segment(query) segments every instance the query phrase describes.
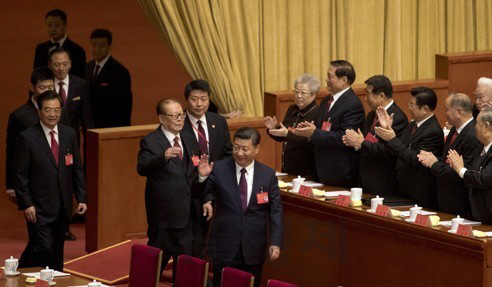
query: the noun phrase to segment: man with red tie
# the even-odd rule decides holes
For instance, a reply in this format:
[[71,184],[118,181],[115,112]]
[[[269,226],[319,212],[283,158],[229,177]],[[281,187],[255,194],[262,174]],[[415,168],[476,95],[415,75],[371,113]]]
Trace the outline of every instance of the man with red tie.
[[72,210],[72,195],[74,194],[79,203],[76,212],[81,215],[86,212],[85,181],[75,131],[71,128],[57,123],[60,119],[62,100],[56,92],[48,91],[39,95],[37,102],[40,120],[38,124],[23,131],[18,137],[14,157],[15,190],[17,198],[18,208],[23,211],[27,222],[29,241],[20,259],[19,268],[46,266],[63,271],[63,255],[65,235],[68,229],[68,224]]

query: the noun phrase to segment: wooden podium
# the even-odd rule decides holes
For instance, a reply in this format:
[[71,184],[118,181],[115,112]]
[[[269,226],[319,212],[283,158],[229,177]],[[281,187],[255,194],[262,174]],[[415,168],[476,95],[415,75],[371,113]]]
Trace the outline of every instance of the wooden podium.
[[[137,159],[140,139],[158,127],[158,125],[138,126],[88,130],[87,135],[87,178],[88,206],[86,226],[86,252],[92,252],[128,239],[146,237],[147,226],[145,206],[144,202],[145,178],[137,175]],[[247,126],[257,128],[261,135],[260,151],[256,159],[269,166],[274,166],[275,157],[274,142],[266,133],[262,118],[245,118],[241,119],[227,120],[232,138],[235,131],[241,127]]]

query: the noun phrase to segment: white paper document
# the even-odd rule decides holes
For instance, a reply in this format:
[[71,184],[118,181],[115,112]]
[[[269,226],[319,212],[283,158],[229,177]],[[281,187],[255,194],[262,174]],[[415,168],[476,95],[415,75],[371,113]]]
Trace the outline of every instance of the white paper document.
[[[61,272],[55,270],[54,273],[54,277],[59,277],[70,276],[70,274],[69,273],[65,273]],[[25,275],[29,277],[35,277],[39,279],[40,277],[40,272],[33,272],[31,273],[23,273],[23,275]]]
[[339,195],[343,195],[350,196],[351,194],[351,192],[349,191],[326,191],[324,195],[326,197],[338,197]]
[[276,175],[277,177],[282,176],[287,176],[288,174],[287,173],[277,172],[276,171]]
[[[483,224],[480,222],[468,220],[465,219],[462,225],[466,225],[475,226]],[[442,226],[451,228],[452,224],[452,222],[450,221],[441,221],[439,224]]]
[[[88,285],[81,285],[79,286],[67,286],[70,287],[88,287]],[[111,287],[113,286],[109,286],[101,283],[101,286],[104,287]]]
[[[433,215],[438,213],[434,212],[422,210],[420,213],[422,215]],[[410,215],[410,211],[401,211],[400,216],[401,217],[409,217]]]

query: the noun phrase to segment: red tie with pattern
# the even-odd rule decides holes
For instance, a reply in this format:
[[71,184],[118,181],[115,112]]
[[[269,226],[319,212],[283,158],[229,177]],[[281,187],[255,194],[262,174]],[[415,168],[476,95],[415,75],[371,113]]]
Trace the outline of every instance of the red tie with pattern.
[[452,136],[450,140],[449,147],[451,146],[457,137],[458,133],[459,132],[455,131]]
[[245,175],[246,171],[245,167],[240,170],[241,174],[240,180],[239,182],[240,196],[242,204],[242,208],[244,212],[245,211],[247,207],[247,183]]
[[59,82],[59,95],[60,95],[65,105],[67,97],[65,89],[63,88],[64,82]]
[[59,146],[57,141],[56,140],[54,134],[56,133],[52,130],[50,131],[51,139],[51,149],[54,156],[55,161],[57,166],[58,166],[59,162]]
[[198,127],[198,142],[200,151],[202,155],[204,154],[208,154],[207,140],[206,138],[205,131],[200,120],[197,121]]
[[327,96],[329,97],[327,101],[327,112],[329,112],[331,108],[331,103],[332,105],[334,98],[333,100],[333,96]]
[[183,158],[183,154],[181,148],[181,146],[179,144],[179,137],[176,136],[174,139],[174,142],[173,147],[177,147],[180,148],[180,151],[178,155],[182,161]]

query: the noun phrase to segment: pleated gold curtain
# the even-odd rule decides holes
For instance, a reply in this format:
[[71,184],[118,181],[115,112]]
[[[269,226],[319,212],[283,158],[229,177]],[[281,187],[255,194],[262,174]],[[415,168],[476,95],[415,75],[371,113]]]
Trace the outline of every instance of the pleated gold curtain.
[[492,49],[492,0],[222,0],[139,0],[140,4],[168,41],[179,59],[193,78],[203,78],[208,80],[213,88],[215,100],[225,112],[239,107],[248,115],[262,116],[263,91],[292,89],[295,77],[304,73],[311,73],[319,77],[323,84],[330,60],[346,59],[353,63],[357,73],[356,83],[361,83],[374,74],[386,74],[392,81],[434,78],[434,58],[436,53],[460,52]]

